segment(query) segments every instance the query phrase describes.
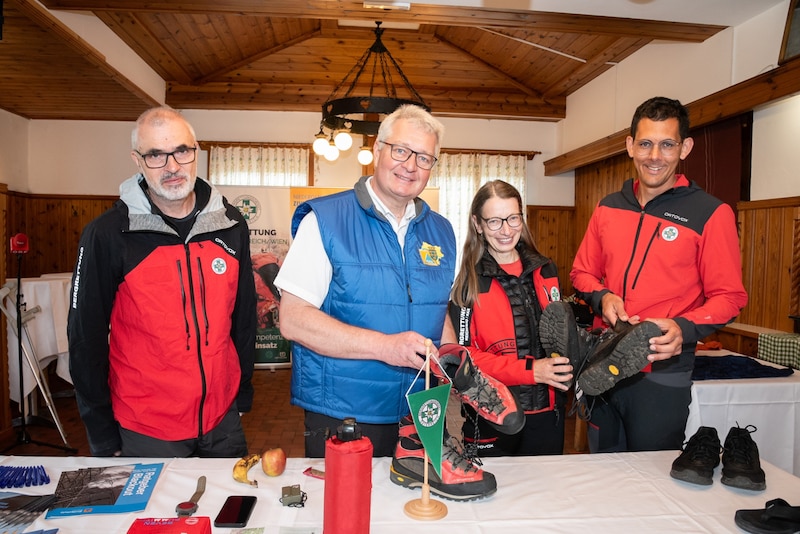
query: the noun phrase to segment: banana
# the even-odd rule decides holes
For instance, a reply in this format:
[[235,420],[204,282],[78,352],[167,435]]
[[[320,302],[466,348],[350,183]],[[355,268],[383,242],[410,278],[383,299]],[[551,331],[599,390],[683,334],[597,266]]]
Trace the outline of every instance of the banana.
[[242,458],[237,461],[233,468],[233,476],[234,480],[257,487],[258,484],[256,480],[248,480],[248,473],[250,468],[257,464],[261,458],[259,454],[250,454]]

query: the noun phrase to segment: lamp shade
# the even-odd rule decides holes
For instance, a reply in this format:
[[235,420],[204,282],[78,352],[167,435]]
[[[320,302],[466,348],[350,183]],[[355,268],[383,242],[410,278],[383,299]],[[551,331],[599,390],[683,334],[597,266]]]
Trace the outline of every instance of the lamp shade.
[[357,156],[358,161],[362,165],[368,165],[372,163],[373,159],[373,154],[371,149],[366,146],[362,146]]
[[334,142],[336,146],[339,150],[345,151],[351,148],[353,144],[353,140],[351,135],[345,130],[338,130],[334,135]]

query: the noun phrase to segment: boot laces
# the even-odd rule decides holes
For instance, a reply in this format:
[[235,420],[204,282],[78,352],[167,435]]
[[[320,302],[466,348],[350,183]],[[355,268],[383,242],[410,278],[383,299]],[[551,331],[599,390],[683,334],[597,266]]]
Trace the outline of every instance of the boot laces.
[[731,436],[729,446],[723,449],[732,456],[733,462],[743,464],[749,464],[754,460],[752,453],[756,450],[750,434],[754,433],[758,429],[753,425],[748,425],[743,428],[736,426],[739,428],[747,433],[742,432],[736,433]]
[[688,452],[692,460],[701,459],[717,456],[721,453],[721,447],[719,442],[709,435],[701,435],[684,443],[684,451]]
[[442,451],[442,459],[450,461],[454,470],[462,469],[465,472],[475,472],[479,471],[478,466],[483,464],[478,456],[472,457],[465,451],[461,447],[456,437],[450,436],[444,443]]
[[475,367],[471,386],[461,394],[465,397],[476,403],[478,409],[485,409],[491,413],[501,413],[503,408],[503,403],[498,394],[496,389],[490,385],[488,381],[479,370]]

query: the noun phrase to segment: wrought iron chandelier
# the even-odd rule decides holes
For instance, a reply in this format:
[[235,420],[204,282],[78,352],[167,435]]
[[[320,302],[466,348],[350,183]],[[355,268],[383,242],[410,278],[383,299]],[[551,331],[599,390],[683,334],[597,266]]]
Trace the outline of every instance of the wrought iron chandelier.
[[[414,104],[430,111],[419,93],[415,90],[398,64],[381,40],[383,29],[379,26],[383,23],[376,20],[375,41],[335,88],[322,107],[322,118],[319,131],[313,144],[314,152],[332,162],[338,158],[340,150],[348,150],[353,144],[352,135],[362,135],[363,143],[357,158],[362,165],[368,165],[372,160],[371,148],[366,145],[366,136],[376,136],[382,119],[403,104]],[[359,91],[364,91],[366,86],[363,82],[359,85],[362,77],[369,82],[368,90],[364,96],[357,96]],[[394,80],[398,77],[402,82],[399,95]]]

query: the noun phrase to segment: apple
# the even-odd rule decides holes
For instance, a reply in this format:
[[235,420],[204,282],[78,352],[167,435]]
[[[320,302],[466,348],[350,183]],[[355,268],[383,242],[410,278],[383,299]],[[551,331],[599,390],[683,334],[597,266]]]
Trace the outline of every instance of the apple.
[[281,475],[284,472],[286,464],[286,453],[280,448],[271,448],[264,452],[261,457],[261,463],[264,473],[273,477]]

